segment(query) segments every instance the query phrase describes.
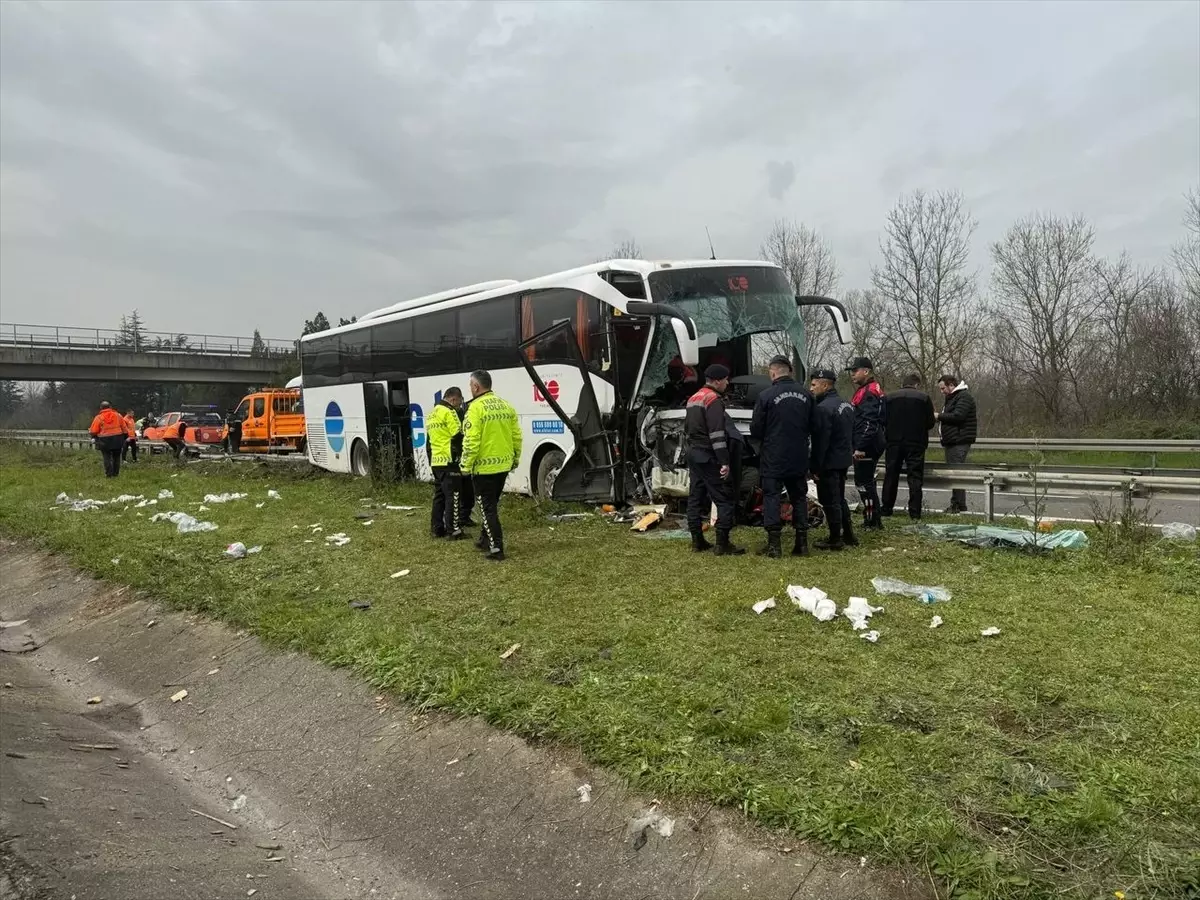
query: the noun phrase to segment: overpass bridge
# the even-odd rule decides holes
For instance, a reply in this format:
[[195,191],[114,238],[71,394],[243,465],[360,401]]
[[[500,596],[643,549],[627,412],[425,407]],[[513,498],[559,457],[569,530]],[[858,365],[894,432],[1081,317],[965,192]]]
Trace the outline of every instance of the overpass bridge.
[[253,384],[274,381],[283,368],[296,359],[299,341],[261,339],[259,343],[248,337],[147,332],[132,339],[127,332],[105,329],[0,323],[0,379],[26,381],[65,381]]

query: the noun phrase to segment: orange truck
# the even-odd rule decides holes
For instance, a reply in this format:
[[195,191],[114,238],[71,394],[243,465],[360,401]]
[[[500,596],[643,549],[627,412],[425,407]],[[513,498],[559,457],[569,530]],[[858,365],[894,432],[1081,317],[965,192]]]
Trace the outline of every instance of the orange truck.
[[299,389],[265,388],[243,398],[236,410],[228,417],[222,438],[225,448],[232,453],[273,453],[304,452],[306,443],[306,430],[302,394]]

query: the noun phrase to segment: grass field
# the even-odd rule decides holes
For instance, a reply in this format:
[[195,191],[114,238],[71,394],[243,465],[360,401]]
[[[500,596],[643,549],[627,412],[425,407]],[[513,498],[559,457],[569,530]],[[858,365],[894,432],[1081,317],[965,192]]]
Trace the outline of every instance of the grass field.
[[[1161,453],[1156,455],[1135,452],[1057,451],[1039,452],[1023,451],[972,450],[969,461],[975,463],[1003,463],[1016,467],[1029,467],[1032,458],[1041,458],[1041,464],[1053,466],[1092,466],[1112,468],[1150,468],[1153,462],[1159,469],[1200,469],[1200,453]],[[931,446],[927,459],[938,462],[942,462],[942,449],[938,446]]]
[[[1134,564],[1117,565],[1091,549],[1038,557],[925,542],[890,528],[855,552],[802,560],[726,559],[692,555],[685,542],[638,536],[597,516],[553,521],[534,502],[507,497],[503,506],[510,560],[500,565],[484,562],[470,544],[429,539],[427,489],[247,465],[144,463],[111,482],[101,478],[99,457],[0,446],[0,531],[33,540],[95,574],[252,631],[274,646],[300,649],[420,704],[476,715],[535,739],[568,742],[653,794],[695,797],[739,808],[749,817],[843,851],[932,873],[943,896],[994,898],[1196,897],[1200,888],[1200,571],[1196,548],[1156,544]],[[820,585],[842,604],[852,595],[873,597],[869,579],[876,574],[947,586],[955,597],[933,608],[892,596],[871,623],[882,635],[877,645],[860,639],[843,619],[821,624],[786,601],[786,584]],[[217,532],[186,535],[123,506],[76,513],[52,508],[56,493],[107,499],[119,493],[155,495],[166,487],[176,496],[154,508],[195,512],[205,492],[247,491],[250,498],[212,507],[200,516],[220,524]],[[414,513],[379,509],[371,526],[356,520],[365,499],[424,507]],[[221,552],[231,540],[265,546],[260,555],[227,562]],[[779,607],[757,617],[750,604],[773,595]],[[340,530],[352,540],[335,549],[322,538]],[[762,534],[740,532],[741,541],[757,547]],[[934,612],[946,621],[937,631],[927,627]],[[352,600],[370,600],[366,612],[349,608]]]

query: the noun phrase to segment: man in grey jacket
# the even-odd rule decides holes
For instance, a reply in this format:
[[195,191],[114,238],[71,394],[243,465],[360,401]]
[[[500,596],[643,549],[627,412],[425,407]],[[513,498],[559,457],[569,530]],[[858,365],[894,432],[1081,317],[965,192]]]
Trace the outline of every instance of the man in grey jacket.
[[[967,384],[954,375],[947,374],[940,377],[938,386],[945,399],[943,410],[935,415],[940,424],[941,440],[947,464],[961,464],[966,462],[971,445],[976,441],[978,434],[976,401],[969,392]],[[946,511],[950,513],[967,512],[966,493],[964,489],[955,489],[952,493],[951,505]]]

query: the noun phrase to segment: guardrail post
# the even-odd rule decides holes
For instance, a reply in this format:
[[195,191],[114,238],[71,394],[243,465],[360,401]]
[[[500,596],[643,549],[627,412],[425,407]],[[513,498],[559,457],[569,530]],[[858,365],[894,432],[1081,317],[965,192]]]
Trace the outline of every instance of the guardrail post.
[[994,501],[994,478],[990,473],[984,480],[984,495],[985,515],[986,521],[990,523],[994,521],[995,514]]

